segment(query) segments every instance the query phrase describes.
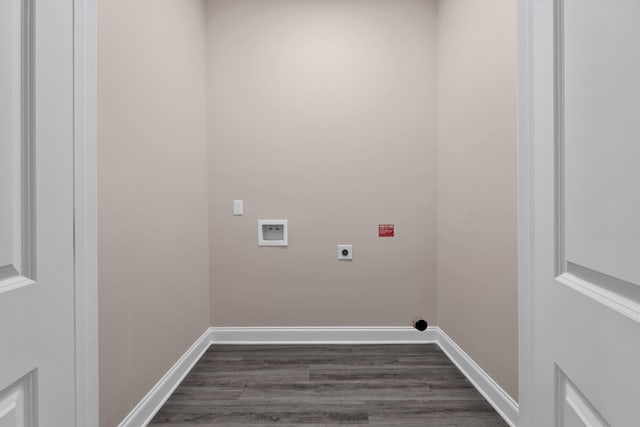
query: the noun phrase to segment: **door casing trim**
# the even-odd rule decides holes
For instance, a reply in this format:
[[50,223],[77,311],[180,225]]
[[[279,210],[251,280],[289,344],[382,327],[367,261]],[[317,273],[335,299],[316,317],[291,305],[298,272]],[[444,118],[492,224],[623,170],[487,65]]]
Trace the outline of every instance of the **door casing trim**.
[[74,88],[74,203],[75,326],[75,389],[76,427],[97,427],[99,423],[99,409],[98,320],[97,240],[97,142],[96,138],[97,114],[97,11],[96,0],[73,0],[74,16],[73,32]]
[[531,427],[530,411],[532,395],[533,377],[533,306],[533,237],[533,185],[534,181],[532,121],[533,105],[533,82],[532,75],[533,59],[531,5],[530,0],[518,0],[517,7],[518,103],[518,312],[519,324],[518,329],[519,351],[519,416],[518,427]]

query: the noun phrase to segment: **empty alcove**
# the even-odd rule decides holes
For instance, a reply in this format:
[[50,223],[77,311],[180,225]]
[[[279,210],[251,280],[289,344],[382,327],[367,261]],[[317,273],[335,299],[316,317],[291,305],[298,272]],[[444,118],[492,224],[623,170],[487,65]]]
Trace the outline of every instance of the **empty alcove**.
[[[516,65],[515,0],[113,0],[98,2],[98,124],[101,418],[104,426],[117,425],[207,327],[283,327],[410,326],[416,315],[443,329],[513,397],[517,397],[516,238]],[[288,249],[260,248],[256,241],[256,223],[261,218],[287,218],[291,224]],[[352,244],[357,254],[352,263],[336,261],[336,244]],[[394,238],[378,238],[378,224],[395,224]],[[236,198],[247,202],[243,216],[234,216],[231,209]]]

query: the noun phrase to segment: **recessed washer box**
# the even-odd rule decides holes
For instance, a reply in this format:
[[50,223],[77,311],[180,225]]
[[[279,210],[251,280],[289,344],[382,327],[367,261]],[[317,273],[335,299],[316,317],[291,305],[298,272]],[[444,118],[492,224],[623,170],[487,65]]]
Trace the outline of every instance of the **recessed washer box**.
[[288,246],[288,220],[276,219],[272,219],[270,220],[258,220],[258,242],[259,246]]

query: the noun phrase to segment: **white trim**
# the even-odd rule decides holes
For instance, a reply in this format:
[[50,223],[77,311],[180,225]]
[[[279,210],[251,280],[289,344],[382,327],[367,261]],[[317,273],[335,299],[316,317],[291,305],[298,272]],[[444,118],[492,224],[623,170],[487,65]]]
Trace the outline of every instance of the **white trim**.
[[211,336],[210,331],[208,328],[200,337],[169,370],[125,418],[119,425],[119,427],[139,427],[147,425],[193,367],[200,359],[211,344]]
[[253,327],[249,328],[237,327],[210,328],[212,344],[391,344],[414,343],[436,343],[437,337],[437,328],[431,327],[424,332],[420,332],[410,327]]
[[481,394],[493,407],[498,413],[511,427],[515,427],[518,423],[518,404],[467,354],[443,331],[438,327],[438,345],[449,358],[460,370]]
[[533,261],[533,194],[534,171],[533,140],[533,61],[532,57],[533,51],[532,9],[531,0],[518,0],[518,29],[517,36],[518,66],[518,311],[519,323],[518,327],[519,345],[519,427],[532,427],[530,410],[534,383],[532,354],[534,350],[533,341],[534,330],[533,305],[534,300],[532,279]]
[[518,418],[518,404],[438,326],[420,332],[410,327],[212,327],[207,330],[149,392],[121,423],[117,427],[138,427],[147,425],[210,345],[315,344],[437,344],[442,350],[510,426],[516,427]]
[[[635,322],[640,323],[640,304],[632,298],[628,298],[621,292],[613,292],[603,286],[597,285],[585,277],[580,277],[577,273],[577,271],[573,272],[569,271],[557,277],[556,280],[564,285],[602,305],[630,319]],[[625,282],[602,275],[599,277],[596,276],[600,283],[605,283],[610,284],[611,282],[624,284]],[[575,264],[569,263],[570,266]]]
[[97,50],[97,31],[96,0],[74,0],[73,48],[74,52],[74,254],[75,276],[75,364],[76,383],[75,387],[76,427],[97,427],[99,423],[98,380],[98,296],[97,273],[97,204],[96,115],[97,81],[96,72]]

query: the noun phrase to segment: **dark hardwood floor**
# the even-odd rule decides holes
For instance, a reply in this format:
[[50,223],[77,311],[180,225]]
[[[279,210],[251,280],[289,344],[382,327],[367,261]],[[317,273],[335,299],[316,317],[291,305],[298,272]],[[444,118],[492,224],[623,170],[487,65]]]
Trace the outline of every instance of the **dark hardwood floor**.
[[506,426],[506,424],[441,350],[435,345],[418,345],[242,345],[212,345],[151,422],[150,426],[165,427],[198,427],[247,425],[260,426],[350,425],[399,426],[450,426],[465,427]]

